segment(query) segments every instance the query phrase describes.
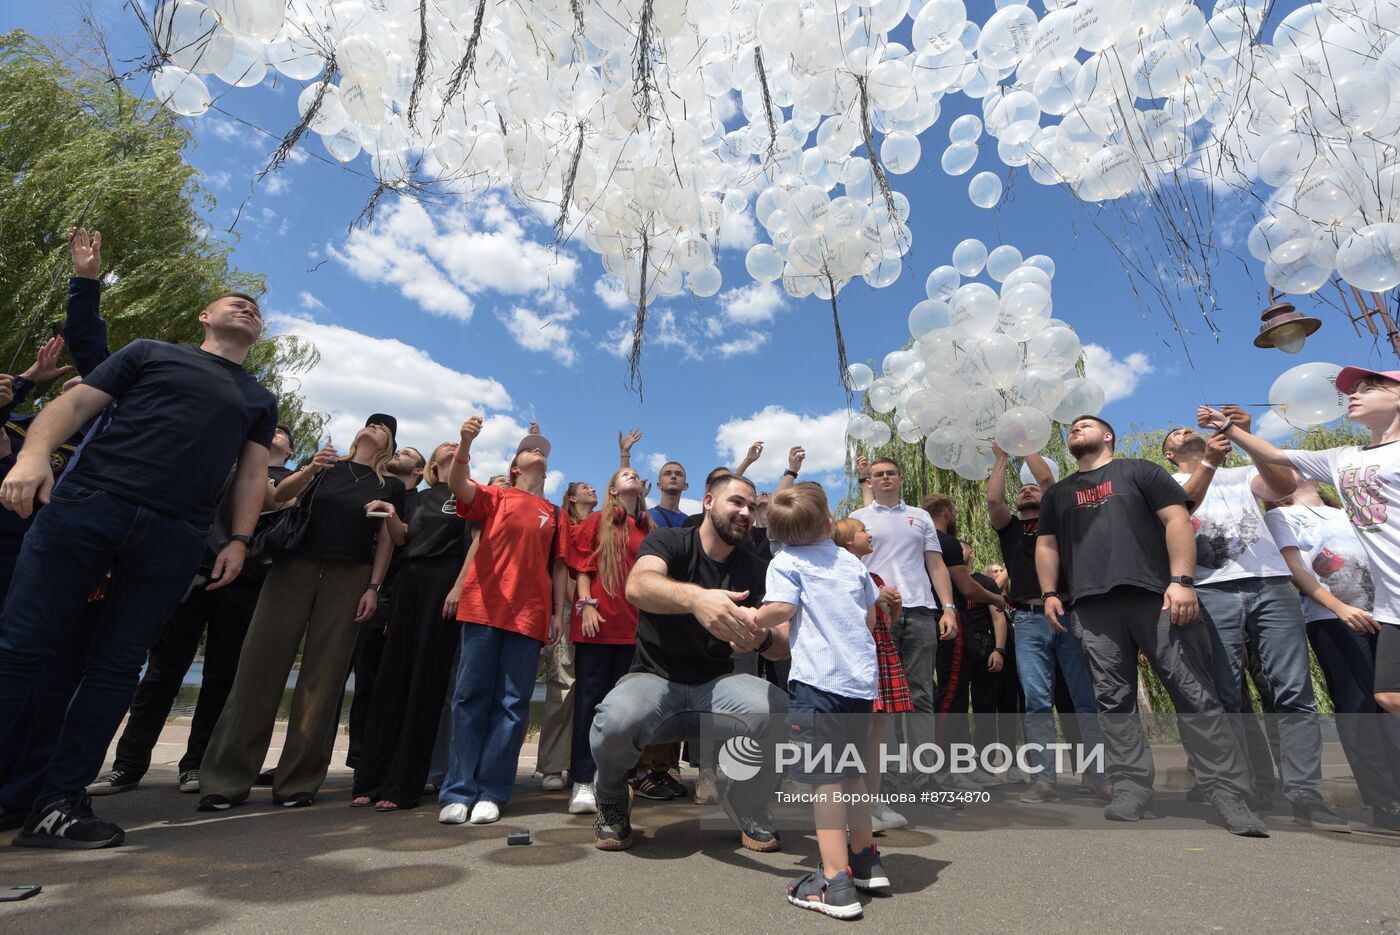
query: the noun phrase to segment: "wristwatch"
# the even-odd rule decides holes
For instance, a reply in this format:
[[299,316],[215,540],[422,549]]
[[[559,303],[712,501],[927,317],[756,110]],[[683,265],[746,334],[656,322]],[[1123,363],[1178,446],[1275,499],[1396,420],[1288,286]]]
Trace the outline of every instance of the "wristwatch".
[[234,534],[229,537],[230,542],[240,542],[247,546],[251,546],[252,542],[252,538],[250,535],[238,534]]
[[788,469],[783,472],[784,476],[790,476],[795,479],[799,476],[798,472],[791,469]]
[[997,653],[1001,654],[1005,657],[1006,651],[1004,647],[995,647],[990,651],[993,653]]
[[1042,601],[1052,597],[1058,598],[1058,592],[1054,591],[1048,591],[1042,593],[1040,597]]
[[1179,584],[1188,587],[1194,588],[1194,579],[1192,576],[1180,575],[1170,577],[1170,583]]
[[755,652],[760,653],[766,652],[772,646],[774,639],[773,630],[769,629],[766,633],[764,640],[755,650]]

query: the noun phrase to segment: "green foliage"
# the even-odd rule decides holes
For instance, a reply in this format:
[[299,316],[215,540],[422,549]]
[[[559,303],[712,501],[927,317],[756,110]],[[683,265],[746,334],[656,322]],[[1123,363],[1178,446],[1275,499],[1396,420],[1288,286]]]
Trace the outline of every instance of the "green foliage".
[[[131,94],[101,72],[69,65],[24,31],[0,34],[0,297],[0,368],[23,370],[54,323],[62,322],[70,263],[66,234],[76,223],[103,232],[103,313],[109,324],[113,350],[139,338],[198,343],[203,333],[196,314],[213,298],[232,289],[259,296],[266,287],[262,277],[230,266],[231,243],[211,238],[202,217],[215,203],[183,156],[191,132],[176,114]],[[303,342],[279,338],[262,342],[249,357],[249,369],[277,394],[282,417],[311,445],[327,419],[323,414],[306,412],[290,374],[315,363],[315,350]]]

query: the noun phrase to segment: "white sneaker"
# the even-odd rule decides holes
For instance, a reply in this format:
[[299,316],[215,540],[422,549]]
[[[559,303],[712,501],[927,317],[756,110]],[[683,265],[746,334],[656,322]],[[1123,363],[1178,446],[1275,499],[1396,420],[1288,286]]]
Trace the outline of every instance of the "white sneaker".
[[568,813],[577,815],[582,814],[594,814],[598,812],[594,789],[592,783],[575,783],[568,806]]
[[464,804],[456,803],[445,805],[440,811],[438,821],[444,824],[461,824],[466,822],[468,817],[468,812],[467,808]]
[[906,817],[896,812],[886,803],[882,801],[876,801],[871,804],[872,823],[878,822],[881,830],[890,830],[904,827],[908,825],[908,821]]
[[472,808],[469,819],[470,823],[478,825],[496,822],[500,817],[500,810],[498,805],[491,801],[482,799],[476,802]]
[[542,787],[543,791],[550,792],[557,792],[562,791],[565,787],[564,779],[562,773],[550,773],[543,776]]
[[967,778],[982,787],[996,787],[1002,785],[1004,781],[1001,777],[988,772],[980,768],[976,768],[967,774]]
[[1006,771],[1005,782],[1009,784],[1028,784],[1031,780],[1026,776],[1024,772],[1014,765],[1013,765]]

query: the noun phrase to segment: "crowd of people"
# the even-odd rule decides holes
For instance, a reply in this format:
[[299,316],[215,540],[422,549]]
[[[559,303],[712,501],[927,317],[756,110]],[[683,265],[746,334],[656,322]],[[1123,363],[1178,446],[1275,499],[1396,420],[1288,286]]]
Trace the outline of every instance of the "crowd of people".
[[[399,812],[435,795],[441,824],[491,824],[510,806],[542,661],[547,687],[537,767],[569,813],[595,815],[595,846],[609,852],[633,846],[632,797],[720,804],[749,850],[776,851],[783,845],[769,806],[780,783],[810,788],[821,864],[786,888],[790,903],[843,919],[862,913],[857,891],[890,891],[874,835],[908,824],[885,793],[1024,785],[1022,803],[1058,799],[1057,766],[1045,753],[1059,732],[1105,754],[1080,775],[1076,793],[1101,799],[1107,820],[1138,821],[1153,811],[1154,765],[1139,712],[1139,656],[1169,693],[1196,787],[1233,834],[1268,837],[1260,813],[1280,791],[1299,824],[1349,831],[1320,794],[1322,737],[1309,648],[1322,668],[1344,751],[1375,826],[1400,832],[1400,522],[1400,373],[1346,368],[1336,382],[1372,443],[1321,451],[1281,451],[1254,435],[1243,408],[1199,409],[1195,427],[1167,431],[1161,449],[1174,474],[1147,460],[1116,457],[1114,427],[1095,415],[1073,420],[1066,440],[1078,470],[1059,481],[1041,456],[1024,459],[1033,481],[1008,494],[1009,458],[999,450],[984,503],[1003,561],[978,565],[951,497],[935,493],[914,507],[899,463],[882,455],[854,462],[864,505],[838,520],[821,486],[800,479],[806,452],[794,447],[775,491],[759,491],[746,473],[764,449],[706,475],[700,513],[680,509],[690,474],[676,461],[661,466],[653,488],[629,462],[640,430],[618,434],[619,465],[602,487],[571,483],[557,505],[543,495],[552,445],[533,424],[503,474],[482,480],[471,469],[480,416],[427,455],[399,444],[395,417],[372,413],[343,454],[329,443],[292,470],[293,434],[242,362],[264,328],[256,299],[232,292],[198,312],[205,339],[196,347],[140,339],[110,354],[99,308],[101,235],[74,230],[67,320],[23,374],[0,377],[4,424],[0,490],[0,818],[22,847],[99,848],[123,843],[123,829],[94,815],[91,798],[137,788],[189,668],[203,645],[202,682],[177,783],[207,812],[238,807],[262,784],[281,807],[312,806],[330,768],[349,674],[355,678],[349,722],[352,807]],[[872,770],[883,747],[1014,746],[1024,736],[1031,758],[994,767]],[[803,748],[849,743],[869,752],[862,765],[808,759],[782,772],[772,749],[783,738]],[[721,738],[752,738],[763,767],[741,782],[719,770]],[[292,669],[296,681],[276,769],[262,771]],[[35,415],[12,415],[15,405],[73,373]],[[1272,742],[1254,717],[1249,683],[1278,728]],[[111,769],[98,776],[125,717]],[[699,770],[692,790],[684,781],[683,760]],[[1236,449],[1248,464],[1224,466]]]

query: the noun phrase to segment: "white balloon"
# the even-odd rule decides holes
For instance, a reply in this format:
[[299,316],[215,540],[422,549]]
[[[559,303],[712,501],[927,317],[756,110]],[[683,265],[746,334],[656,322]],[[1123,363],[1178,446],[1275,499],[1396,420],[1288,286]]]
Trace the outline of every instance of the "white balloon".
[[1308,363],[1291,368],[1276,379],[1269,390],[1269,402],[1286,421],[1296,426],[1318,425],[1340,418],[1347,413],[1348,397],[1336,388],[1336,379],[1342,368],[1331,363]]
[[960,242],[955,248],[952,255],[953,265],[957,271],[964,276],[973,277],[981,272],[985,264],[988,254],[986,247],[978,239],[970,238]]

